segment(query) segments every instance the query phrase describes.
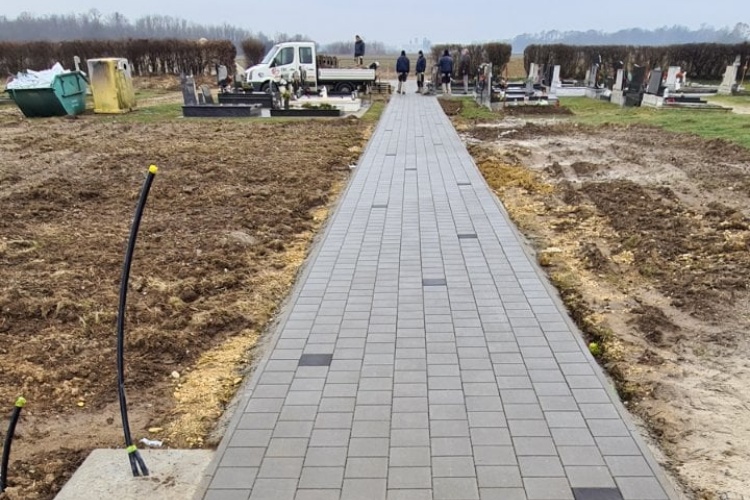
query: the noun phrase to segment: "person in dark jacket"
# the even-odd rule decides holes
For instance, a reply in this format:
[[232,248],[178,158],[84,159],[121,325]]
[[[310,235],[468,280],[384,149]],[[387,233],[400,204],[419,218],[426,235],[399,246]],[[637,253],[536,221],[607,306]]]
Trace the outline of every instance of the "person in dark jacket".
[[396,71],[398,75],[398,89],[397,93],[401,94],[405,94],[405,91],[403,91],[403,83],[406,82],[408,74],[410,70],[410,62],[406,54],[402,49],[400,57],[397,60],[396,67]]
[[358,35],[356,35],[355,38],[354,54],[355,62],[358,66],[363,66],[364,62],[365,48],[365,43],[362,38]]
[[470,68],[471,62],[468,49],[464,48],[461,55],[459,65],[459,73],[463,80],[464,92],[466,94],[468,94],[468,85],[470,72]]
[[423,54],[423,50],[420,50],[416,64],[416,68],[415,70],[417,82],[417,93],[424,93],[424,83],[426,67],[426,59]]
[[449,50],[446,49],[443,55],[440,59],[438,63],[439,70],[442,76],[442,87],[444,95],[451,95],[451,81],[453,70],[453,59],[450,55]]

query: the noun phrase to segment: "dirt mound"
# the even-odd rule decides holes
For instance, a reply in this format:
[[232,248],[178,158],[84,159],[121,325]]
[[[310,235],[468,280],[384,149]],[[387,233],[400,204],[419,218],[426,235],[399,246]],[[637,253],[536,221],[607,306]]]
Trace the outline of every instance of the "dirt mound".
[[[145,212],[132,269],[126,327],[127,381],[134,435],[144,436],[152,426],[164,429],[153,435],[175,446],[200,446],[242,378],[250,349],[290,287],[308,245],[325,216],[325,208],[343,184],[364,143],[368,125],[355,121],[260,123],[220,121],[167,121],[151,124],[85,116],[71,123],[55,119],[0,123],[0,311],[0,401],[12,402],[22,393],[29,401],[20,430],[24,434],[14,447],[13,485],[23,485],[24,498],[50,498],[89,448],[121,445],[117,424],[99,418],[104,412],[116,416],[115,329],[119,281],[125,244],[135,204],[148,164],[160,166]],[[58,456],[50,452],[63,446],[70,449]],[[96,429],[92,436],[78,431]],[[210,378],[200,374],[211,369]]]
[[502,111],[504,115],[511,116],[540,116],[557,115],[568,116],[573,115],[572,111],[568,108],[560,106],[542,106],[528,105],[518,106],[506,105]]
[[[512,120],[467,131],[476,163],[513,218],[537,250],[540,260],[588,341],[596,341],[601,351],[599,359],[615,380],[621,396],[633,413],[642,418],[666,457],[665,465],[678,476],[690,499],[742,498],[750,493],[746,479],[750,474],[750,428],[747,424],[750,344],[745,333],[750,329],[750,230],[750,151],[723,141],[708,141],[651,127],[610,125],[579,127],[572,124],[515,124]],[[521,147],[527,154],[514,154]]]

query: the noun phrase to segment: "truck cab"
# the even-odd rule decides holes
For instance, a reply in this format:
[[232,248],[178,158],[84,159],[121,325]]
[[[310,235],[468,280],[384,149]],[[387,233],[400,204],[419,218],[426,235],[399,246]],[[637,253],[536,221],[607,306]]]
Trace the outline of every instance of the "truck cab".
[[312,91],[316,91],[323,86],[327,87],[328,91],[348,93],[363,87],[367,88],[373,84],[376,78],[375,69],[322,69],[317,66],[316,42],[285,42],[273,46],[259,64],[251,67],[245,71],[245,81],[257,91],[269,91],[272,83],[278,84],[282,81],[290,82],[297,80]]

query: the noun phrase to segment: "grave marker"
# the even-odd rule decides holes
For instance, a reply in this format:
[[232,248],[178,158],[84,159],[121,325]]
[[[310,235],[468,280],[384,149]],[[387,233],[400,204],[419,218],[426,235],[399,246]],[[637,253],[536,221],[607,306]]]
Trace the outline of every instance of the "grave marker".
[[181,85],[183,96],[184,106],[192,106],[197,105],[196,88],[194,78],[191,76],[181,75]]
[[205,104],[214,104],[214,103],[210,88],[208,85],[203,85],[200,87],[202,93]]
[[679,85],[677,81],[677,77],[681,72],[681,67],[675,66],[670,66],[667,75],[666,86],[670,93],[679,90]]
[[739,68],[739,62],[735,60],[735,63],[726,67],[722,82],[720,85],[717,93],[723,95],[730,95],[732,94],[737,82],[737,76]]
[[663,73],[661,69],[652,70],[646,92],[647,94],[658,95],[659,93],[662,81],[662,75]]
[[613,90],[618,91],[622,91],[623,89],[624,77],[624,70],[622,69],[618,69],[616,74],[615,81],[613,86]]

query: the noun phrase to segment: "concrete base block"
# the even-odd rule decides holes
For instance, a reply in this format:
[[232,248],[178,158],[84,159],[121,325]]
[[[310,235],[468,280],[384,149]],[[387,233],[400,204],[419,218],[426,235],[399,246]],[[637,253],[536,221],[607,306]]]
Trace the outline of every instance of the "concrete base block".
[[93,500],[111,498],[122,500],[140,500],[152,498],[163,500],[185,500],[193,497],[214,454],[213,450],[141,450],[141,454],[151,475],[147,477],[133,477],[125,450],[98,449],[91,453],[54,500]]
[[664,103],[664,97],[659,96],[650,94],[643,94],[642,106],[658,108],[662,107]]
[[625,96],[623,91],[619,90],[613,90],[610,98],[610,102],[618,105],[622,107],[623,106],[625,105]]

